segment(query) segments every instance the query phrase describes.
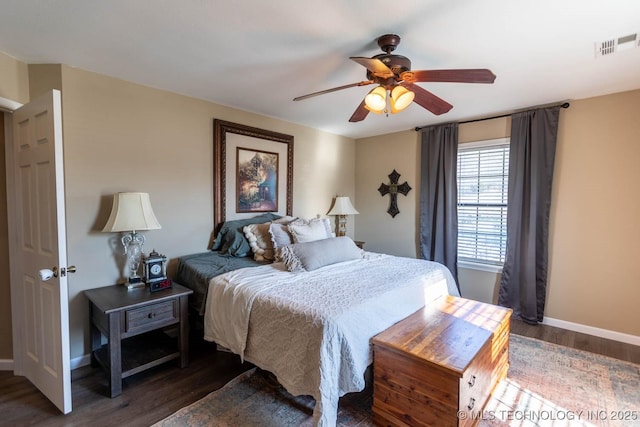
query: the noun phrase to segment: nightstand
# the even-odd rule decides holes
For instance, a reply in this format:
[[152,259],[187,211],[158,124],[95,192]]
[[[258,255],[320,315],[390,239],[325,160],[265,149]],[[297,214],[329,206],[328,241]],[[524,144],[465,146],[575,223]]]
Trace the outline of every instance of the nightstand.
[[[153,293],[147,288],[128,290],[126,286],[117,285],[87,290],[85,294],[89,300],[91,359],[92,366],[101,365],[107,372],[109,376],[110,397],[119,396],[122,391],[122,379],[171,360],[178,359],[180,368],[188,366],[188,297],[193,291],[174,282],[172,288]],[[107,343],[102,346],[102,334],[106,337]]]

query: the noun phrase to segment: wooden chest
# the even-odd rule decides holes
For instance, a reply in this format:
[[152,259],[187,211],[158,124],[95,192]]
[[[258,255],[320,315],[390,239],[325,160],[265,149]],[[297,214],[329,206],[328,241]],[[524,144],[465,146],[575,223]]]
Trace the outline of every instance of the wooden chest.
[[[374,354],[374,397],[373,408],[374,420],[377,424],[387,426],[474,426],[480,419],[482,410],[498,382],[506,377],[508,369],[508,351],[511,309],[456,297],[447,296],[439,299],[389,328],[373,338]],[[466,413],[462,416],[458,415],[460,410]]]

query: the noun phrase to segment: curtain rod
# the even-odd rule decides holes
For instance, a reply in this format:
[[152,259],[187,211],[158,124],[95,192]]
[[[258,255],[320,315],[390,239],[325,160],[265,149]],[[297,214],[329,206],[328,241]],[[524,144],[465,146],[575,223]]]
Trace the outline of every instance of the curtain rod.
[[[506,117],[508,117],[515,113],[508,113],[510,114],[505,114],[494,116],[477,119],[470,120],[458,122],[458,124],[463,124],[477,122],[494,119]],[[565,102],[559,105],[562,108],[567,108],[571,107],[569,102]],[[424,128],[429,127],[427,126],[422,126],[420,127],[415,127],[415,131],[418,131]],[[526,111],[528,110],[524,110],[522,111]],[[540,108],[542,107],[537,107]]]

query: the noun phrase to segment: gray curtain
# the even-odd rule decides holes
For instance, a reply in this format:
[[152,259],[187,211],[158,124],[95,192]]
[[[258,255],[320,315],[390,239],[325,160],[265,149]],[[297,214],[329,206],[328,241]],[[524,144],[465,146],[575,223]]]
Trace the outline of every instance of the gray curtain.
[[458,123],[447,124],[427,127],[422,130],[421,153],[420,231],[420,249],[422,258],[444,264],[451,272],[457,284],[457,241],[458,235],[457,198],[457,185],[456,181],[457,165]]
[[499,304],[513,309],[516,316],[529,323],[541,322],[543,318],[546,295],[548,252],[549,217],[555,154],[560,106],[523,112],[512,115],[509,174],[506,257],[499,292]]

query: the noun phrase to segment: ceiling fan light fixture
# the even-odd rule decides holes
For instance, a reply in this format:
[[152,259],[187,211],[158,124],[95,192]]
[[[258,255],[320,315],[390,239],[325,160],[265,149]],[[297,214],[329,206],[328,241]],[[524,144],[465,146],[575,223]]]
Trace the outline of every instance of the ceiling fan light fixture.
[[382,86],[378,86],[372,90],[366,95],[365,100],[365,108],[372,112],[379,114],[383,112],[386,108],[386,98],[387,94],[386,89]]
[[390,101],[392,114],[402,111],[408,107],[413,101],[415,96],[414,92],[413,92],[402,86],[398,85],[393,88],[391,92],[391,97]]

